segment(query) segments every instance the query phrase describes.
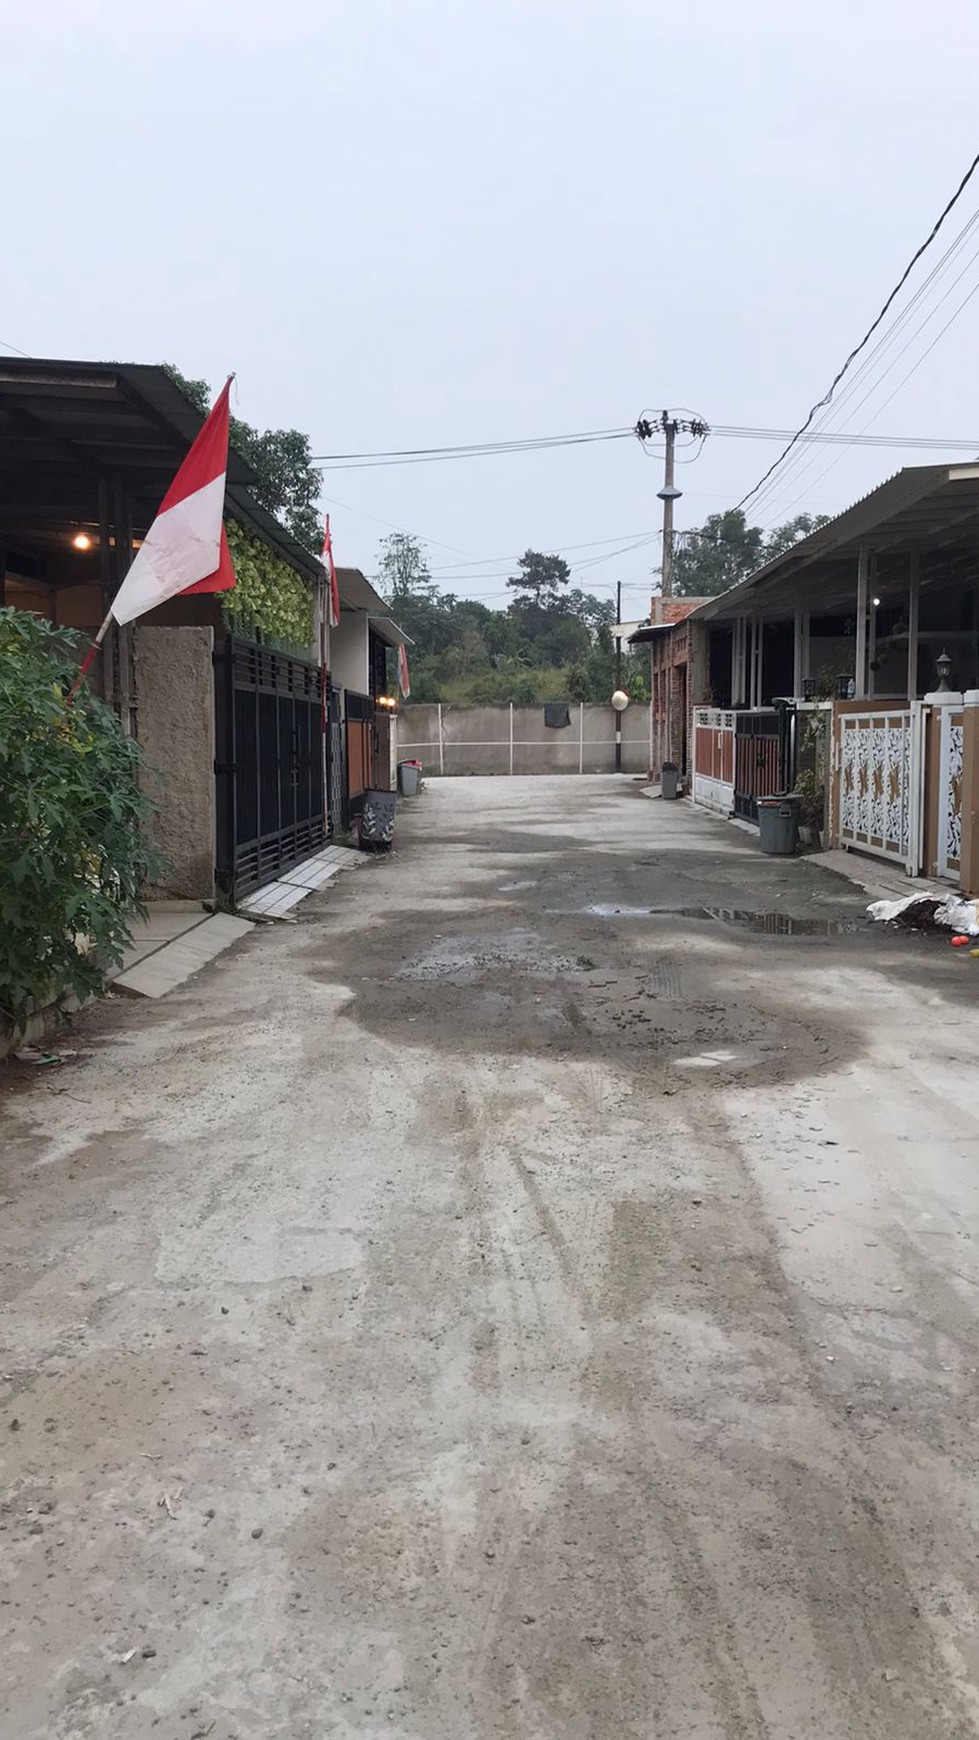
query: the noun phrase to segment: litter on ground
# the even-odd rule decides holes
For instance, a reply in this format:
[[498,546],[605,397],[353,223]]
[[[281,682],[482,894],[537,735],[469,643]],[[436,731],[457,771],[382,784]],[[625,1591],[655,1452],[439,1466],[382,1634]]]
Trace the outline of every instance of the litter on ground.
[[965,937],[979,937],[979,901],[966,899],[950,893],[946,895],[930,894],[915,894],[896,900],[882,900],[871,903],[867,909],[868,915],[873,921],[897,924],[904,928],[921,931],[947,929]]

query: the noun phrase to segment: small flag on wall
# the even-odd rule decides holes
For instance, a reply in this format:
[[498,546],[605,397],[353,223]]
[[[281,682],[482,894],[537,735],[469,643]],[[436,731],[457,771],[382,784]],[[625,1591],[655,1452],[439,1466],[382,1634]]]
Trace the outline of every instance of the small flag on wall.
[[333,551],[329,514],[325,519],[325,530],[322,559],[329,575],[329,626],[336,629],[340,621],[340,599]]
[[398,650],[398,683],[400,692],[403,699],[407,700],[410,695],[410,682],[406,647],[402,643]]

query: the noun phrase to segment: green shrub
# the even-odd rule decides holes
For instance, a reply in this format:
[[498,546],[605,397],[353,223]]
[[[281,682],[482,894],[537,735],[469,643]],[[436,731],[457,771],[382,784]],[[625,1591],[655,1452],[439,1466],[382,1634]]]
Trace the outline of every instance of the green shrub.
[[0,1023],[21,1031],[32,1008],[73,994],[80,999],[102,990],[106,968],[119,962],[129,940],[131,920],[142,912],[140,891],[145,880],[160,870],[161,862],[142,829],[153,806],[138,786],[139,751],[112,713],[83,683],[71,707],[64,700],[77,668],[80,637],[21,611],[0,607]]

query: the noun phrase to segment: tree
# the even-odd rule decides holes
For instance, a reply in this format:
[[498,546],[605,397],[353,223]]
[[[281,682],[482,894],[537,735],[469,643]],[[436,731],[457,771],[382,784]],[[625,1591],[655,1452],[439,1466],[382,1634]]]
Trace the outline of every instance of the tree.
[[253,489],[258,501],[283,524],[297,541],[319,556],[323,541],[323,525],[319,507],[321,480],[319,472],[312,466],[309,437],[296,429],[258,430],[232,416],[230,427],[231,444],[252,467],[258,477]]
[[760,565],[764,534],[761,528],[748,526],[742,509],[733,509],[709,516],[704,524],[676,540],[672,572],[674,594],[680,596],[716,596],[731,587]]
[[541,609],[552,608],[558,602],[560,588],[568,584],[570,577],[569,565],[559,556],[546,554],[529,549],[518,561],[519,575],[508,578],[507,585],[521,596],[520,602],[531,601]]
[[406,597],[433,597],[437,590],[433,582],[423,553],[421,540],[409,533],[395,532],[381,540],[378,581],[379,588],[393,606]]
[[673,563],[673,590],[678,597],[715,596],[737,584],[757,569],[827,522],[828,516],[803,513],[766,534],[761,527],[748,525],[742,509],[732,509],[709,517],[703,525],[685,534],[678,540]]
[[778,527],[774,528],[765,541],[763,553],[764,563],[773,560],[802,539],[829,522],[829,516],[824,514],[813,515],[803,513]]
[[[320,473],[313,467],[308,436],[295,429],[257,430],[233,415],[230,420],[230,444],[251,466],[257,477],[253,490],[256,498],[301,544],[318,555],[322,545],[322,522],[318,504],[321,484]],[[187,379],[173,364],[163,364],[164,369],[202,415],[206,415],[210,405],[211,393],[207,381]]]

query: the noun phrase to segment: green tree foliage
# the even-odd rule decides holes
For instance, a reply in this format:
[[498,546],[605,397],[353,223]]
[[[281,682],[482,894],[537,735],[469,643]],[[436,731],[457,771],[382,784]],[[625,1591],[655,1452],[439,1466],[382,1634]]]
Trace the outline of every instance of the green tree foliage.
[[[400,532],[381,542],[376,580],[396,619],[415,644],[410,651],[412,702],[459,701],[493,704],[537,704],[553,699],[606,701],[614,688],[613,604],[568,586],[570,571],[562,559],[528,551],[520,562],[521,575],[510,582],[516,594],[508,608],[495,611],[482,602],[440,592],[430,576],[420,541]],[[623,676],[630,693],[637,701],[648,698],[644,659],[626,659]]]
[[114,715],[83,683],[71,707],[64,704],[80,658],[83,637],[51,626],[30,613],[0,607],[0,1023],[21,1031],[32,1007],[73,994],[81,999],[102,989],[106,967],[119,962],[130,939],[131,922],[141,911],[141,885],[163,867],[144,831],[153,806],[138,785],[139,752]]
[[539,608],[553,608],[559,595],[560,588],[567,586],[570,579],[570,568],[563,558],[528,549],[518,561],[519,574],[508,579],[507,585]]
[[[256,474],[255,497],[305,548],[318,555],[322,546],[323,527],[318,505],[321,481],[319,472],[313,468],[308,436],[294,429],[259,431],[233,415],[230,420],[230,441],[232,446],[251,466]],[[212,396],[207,381],[187,379],[173,364],[163,364],[164,368],[202,415],[208,412]]]
[[407,598],[432,597],[436,592],[424,555],[421,541],[410,533],[394,532],[380,542],[378,589],[393,603]]
[[742,510],[732,509],[708,517],[704,524],[678,538],[673,564],[673,590],[677,596],[700,597],[716,596],[737,584],[757,569],[827,522],[829,516],[802,514],[767,533],[760,527],[749,525]]

